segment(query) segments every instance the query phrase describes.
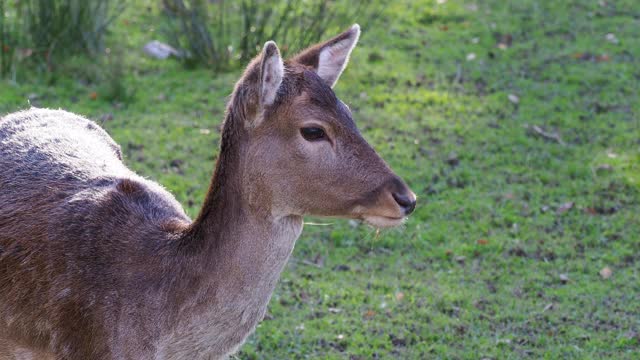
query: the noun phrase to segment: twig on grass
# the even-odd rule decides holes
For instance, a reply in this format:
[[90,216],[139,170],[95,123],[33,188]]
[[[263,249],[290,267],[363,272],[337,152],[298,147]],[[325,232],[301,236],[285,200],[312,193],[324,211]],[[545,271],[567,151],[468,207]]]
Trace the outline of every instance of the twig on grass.
[[556,132],[552,133],[544,130],[540,127],[538,125],[534,125],[530,126],[529,125],[525,125],[525,129],[526,128],[534,134],[543,138],[547,140],[555,141],[561,145],[565,146],[566,144],[561,138],[559,134]]
[[323,266],[307,260],[305,259],[300,259],[292,258],[292,261],[298,263],[305,265],[314,267],[319,269],[323,269],[324,268]]

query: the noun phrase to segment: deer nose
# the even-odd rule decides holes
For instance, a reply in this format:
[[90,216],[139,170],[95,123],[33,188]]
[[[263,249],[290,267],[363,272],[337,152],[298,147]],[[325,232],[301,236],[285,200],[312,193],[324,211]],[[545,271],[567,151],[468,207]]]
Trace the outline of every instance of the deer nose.
[[403,209],[405,216],[411,214],[414,210],[417,202],[415,194],[410,191],[407,193],[393,193],[392,195],[397,204]]

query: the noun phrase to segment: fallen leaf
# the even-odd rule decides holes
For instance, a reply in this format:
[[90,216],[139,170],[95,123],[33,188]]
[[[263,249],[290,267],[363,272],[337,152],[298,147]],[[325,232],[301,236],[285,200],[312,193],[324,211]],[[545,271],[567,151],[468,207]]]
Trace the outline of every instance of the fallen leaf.
[[401,301],[403,300],[405,295],[404,294],[403,292],[397,292],[395,295],[395,297],[397,301]]
[[604,279],[608,279],[612,276],[613,272],[609,267],[603,267],[605,268],[601,269],[599,273],[602,278]]
[[364,317],[367,319],[374,317],[376,314],[376,312],[372,310],[369,310],[365,312]]
[[98,95],[96,92],[91,92],[89,95],[90,99],[95,100],[97,99]]
[[496,33],[498,34],[493,34],[496,39],[497,43],[497,47],[503,50],[504,50],[512,46],[513,40],[513,36],[510,34],[502,34]]
[[557,214],[561,214],[565,213],[574,207],[574,202],[567,202],[561,205],[560,206],[556,211]]
[[157,40],[149,42],[143,47],[143,52],[149,56],[158,59],[166,59],[171,56],[180,57],[181,55],[179,51],[167,44],[161,42]]
[[590,215],[596,215],[598,214],[597,210],[592,207],[588,207],[584,209],[584,212]]
[[616,44],[620,43],[619,42],[619,41],[615,35],[616,34],[610,33],[608,33],[605,37],[605,39],[611,43]]
[[486,239],[478,239],[477,242],[478,245],[486,245],[490,242]]
[[605,62],[611,61],[611,57],[607,54],[595,55],[591,53],[587,52],[583,53],[575,53],[571,56],[575,59],[586,61]]
[[560,279],[561,283],[566,284],[569,280],[569,278],[567,274],[560,274],[559,277],[559,281]]

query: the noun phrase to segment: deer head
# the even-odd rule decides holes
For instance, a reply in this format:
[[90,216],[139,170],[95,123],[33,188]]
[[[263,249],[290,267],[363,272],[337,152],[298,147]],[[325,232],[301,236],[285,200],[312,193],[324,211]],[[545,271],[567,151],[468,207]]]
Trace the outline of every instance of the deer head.
[[251,206],[266,208],[276,217],[295,215],[315,215],[361,219],[377,227],[397,226],[415,207],[416,197],[408,187],[385,163],[359,133],[349,108],[337,98],[332,89],[347,64],[350,55],[357,42],[360,32],[359,26],[355,25],[347,31],[327,41],[308,48],[287,61],[283,61],[277,46],[272,40],[266,43],[261,53],[249,66],[234,92],[230,111],[241,113],[244,120],[244,131],[248,132],[245,157],[242,187],[248,191]]

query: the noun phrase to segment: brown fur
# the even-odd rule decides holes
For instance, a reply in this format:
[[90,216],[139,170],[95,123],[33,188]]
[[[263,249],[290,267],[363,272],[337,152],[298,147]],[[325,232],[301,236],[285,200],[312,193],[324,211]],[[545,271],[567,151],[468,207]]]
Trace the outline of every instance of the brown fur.
[[[0,328],[0,359],[169,359],[222,358],[236,350],[261,319],[281,271],[302,229],[302,216],[309,214],[369,219],[401,219],[407,211],[394,200],[394,193],[416,198],[359,134],[347,108],[338,100],[326,81],[315,74],[312,54],[285,63],[286,72],[272,105],[261,104],[260,85],[266,79],[261,70],[262,55],[253,61],[233,91],[223,126],[220,153],[203,207],[194,222],[189,219],[172,195],[157,184],[136,175],[122,164],[120,149],[95,123],[64,111],[33,109],[0,118]],[[311,122],[325,128],[330,140],[310,143],[300,137],[300,128]],[[322,51],[322,45],[307,52]]]

